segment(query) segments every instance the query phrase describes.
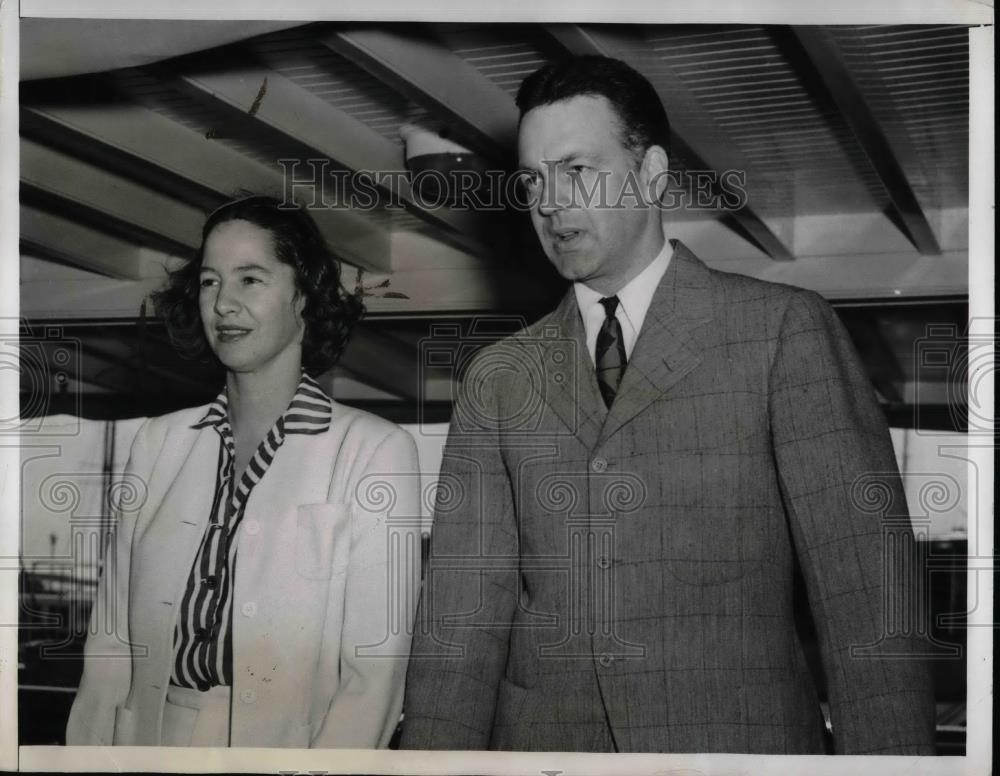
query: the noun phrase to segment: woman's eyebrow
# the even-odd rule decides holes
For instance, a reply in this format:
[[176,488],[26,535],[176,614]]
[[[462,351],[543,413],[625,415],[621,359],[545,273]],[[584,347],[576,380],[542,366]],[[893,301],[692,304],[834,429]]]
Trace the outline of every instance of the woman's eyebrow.
[[[234,266],[232,271],[257,271],[269,274],[273,274],[272,270],[262,265],[251,263]],[[217,268],[203,266],[201,269],[202,272],[212,272],[216,274],[220,274],[220,272]]]

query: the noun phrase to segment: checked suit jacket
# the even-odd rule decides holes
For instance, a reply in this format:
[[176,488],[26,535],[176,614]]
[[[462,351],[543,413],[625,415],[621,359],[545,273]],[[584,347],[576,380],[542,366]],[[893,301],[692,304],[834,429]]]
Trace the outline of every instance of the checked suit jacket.
[[901,627],[887,627],[887,610],[913,600],[915,582],[902,572],[913,538],[885,420],[848,337],[827,303],[811,292],[711,270],[678,242],[661,280],[610,411],[601,400],[572,289],[556,310],[520,334],[482,349],[464,375],[444,456],[430,555],[408,672],[401,748],[418,749],[664,752],[822,753],[824,721],[792,613],[794,566],[800,566],[819,639],[836,753],[933,754],[934,708],[928,668]]

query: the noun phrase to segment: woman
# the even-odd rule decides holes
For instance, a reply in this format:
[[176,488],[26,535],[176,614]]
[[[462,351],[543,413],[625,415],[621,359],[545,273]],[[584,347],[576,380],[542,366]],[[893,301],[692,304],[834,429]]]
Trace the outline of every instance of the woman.
[[[94,605],[83,676],[66,731],[68,744],[385,748],[399,719],[418,574],[418,467],[413,439],[395,425],[332,401],[313,378],[334,365],[360,312],[360,302],[342,292],[338,269],[312,219],[301,209],[283,209],[275,199],[252,197],[227,203],[207,218],[198,257],[171,275],[170,283],[153,298],[175,342],[190,354],[208,348],[226,369],[226,385],[212,404],[147,420],[133,443],[125,478],[146,488],[139,508],[121,514]],[[409,547],[412,555],[400,562],[389,556],[391,546]]]

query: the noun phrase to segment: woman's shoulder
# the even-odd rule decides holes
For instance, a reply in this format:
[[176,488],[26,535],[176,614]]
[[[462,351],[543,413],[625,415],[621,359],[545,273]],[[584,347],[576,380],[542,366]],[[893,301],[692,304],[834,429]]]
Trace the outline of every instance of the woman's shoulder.
[[415,443],[411,434],[395,423],[378,416],[370,412],[332,401],[332,419],[329,433],[340,437],[345,445],[361,453],[366,450],[372,453],[380,450],[390,454],[393,449],[408,455],[415,449]]
[[167,435],[178,430],[189,430],[193,433],[197,433],[199,423],[205,416],[211,405],[206,404],[193,407],[185,408],[165,414],[147,417],[136,433],[136,439],[148,445],[163,441]]
[[367,411],[331,400],[332,410],[331,430],[343,432],[362,433],[367,437],[384,439],[394,435],[407,434],[399,425],[386,419]]

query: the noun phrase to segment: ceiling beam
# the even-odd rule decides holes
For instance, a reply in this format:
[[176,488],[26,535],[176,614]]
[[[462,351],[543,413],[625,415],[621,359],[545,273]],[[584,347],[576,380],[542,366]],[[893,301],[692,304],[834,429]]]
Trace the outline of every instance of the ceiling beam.
[[139,183],[146,188],[185,203],[205,214],[224,203],[226,197],[217,191],[203,187],[166,169],[124,152],[112,146],[97,142],[90,136],[70,131],[65,127],[23,106],[19,114],[19,128],[21,137],[31,139],[42,145],[87,162],[93,166],[128,180]]
[[[50,132],[54,126],[67,133],[86,136],[93,141],[162,168],[202,188],[214,191],[228,199],[241,189],[283,197],[285,183],[280,166],[257,162],[221,142],[213,140],[154,111],[138,105],[120,104],[89,106],[47,104],[30,106],[26,111],[33,121],[47,121]],[[315,219],[330,248],[338,257],[351,264],[375,271],[387,271],[391,268],[387,236],[372,219],[347,209],[313,208],[309,212]],[[298,188],[300,201],[312,201],[312,187],[306,185]]]
[[56,258],[77,267],[91,271],[108,278],[123,280],[165,279],[165,267],[172,257],[112,236],[68,218],[40,210],[23,203],[20,209],[20,231],[22,250]]
[[897,212],[902,231],[922,255],[938,255],[942,252],[928,220],[906,175],[896,152],[853,77],[836,43],[828,31],[815,26],[792,26],[790,30],[834,103],[850,128],[873,168],[877,173]]
[[[231,111],[231,120],[247,126],[256,122],[310,149],[314,158],[331,159],[349,172],[394,173],[387,184],[378,187],[388,201],[402,204],[407,210],[428,223],[456,232],[451,238],[478,256],[489,252],[480,238],[487,226],[481,214],[470,211],[454,210],[447,206],[428,208],[414,200],[406,173],[402,149],[347,113],[315,96],[274,69],[248,65],[235,69],[218,70],[209,68],[185,71],[173,83],[189,96],[203,103],[221,104]],[[275,58],[274,54],[261,50],[258,54],[267,61]]]
[[[749,165],[732,149],[716,149],[710,154],[696,148],[692,143],[698,135],[697,128],[684,118],[688,111],[676,107],[691,105],[692,99],[687,93],[680,78],[672,73],[662,80],[659,89],[671,123],[672,154],[689,170],[707,171],[746,170]],[[742,234],[750,239],[774,261],[787,261],[795,258],[791,250],[764,218],[746,203],[740,209],[720,210],[720,215],[728,217]],[[615,46],[609,45],[610,37],[606,32],[599,32],[572,24],[552,24],[546,26],[547,34],[566,52],[573,55],[594,55],[627,58]],[[712,193],[718,198],[722,192],[717,185]],[[659,61],[656,66],[661,69],[670,68]],[[641,71],[641,64],[633,61],[632,65]]]
[[512,98],[463,59],[430,37],[379,28],[353,26],[319,37],[321,43],[378,78],[416,103],[448,119],[458,125],[460,133],[477,141],[476,145],[488,156],[498,160],[512,159],[516,141],[517,111]]
[[42,321],[47,320],[99,319],[105,321],[116,319],[133,319],[139,316],[141,307],[150,293],[162,286],[163,280],[150,278],[142,280],[123,280],[95,276],[89,279],[66,278],[22,280],[20,284],[20,315],[26,319]]
[[[22,182],[53,200],[96,212],[110,219],[122,221],[139,232],[157,236],[175,252],[178,247],[190,255],[197,251],[204,215],[200,210],[74,157],[22,137],[20,144],[20,173]],[[89,224],[100,228],[99,224]]]

